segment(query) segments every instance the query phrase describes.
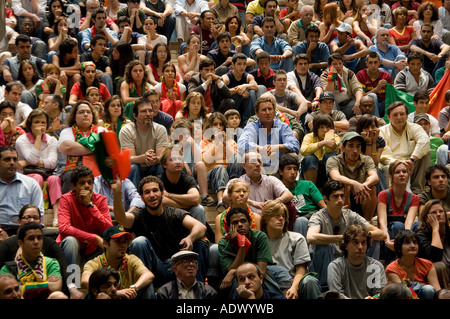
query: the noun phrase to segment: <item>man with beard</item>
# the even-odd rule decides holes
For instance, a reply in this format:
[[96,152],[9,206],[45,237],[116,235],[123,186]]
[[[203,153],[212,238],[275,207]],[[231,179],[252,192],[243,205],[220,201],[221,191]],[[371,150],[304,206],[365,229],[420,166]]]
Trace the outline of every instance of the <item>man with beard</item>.
[[198,254],[191,251],[180,251],[172,256],[171,261],[173,266],[172,268],[177,278],[167,283],[157,291],[157,299],[215,299],[217,296],[217,291],[209,285],[196,280],[196,276],[198,269]]
[[140,259],[135,256],[126,253],[129,244],[133,238],[131,234],[125,231],[122,226],[117,225],[108,228],[103,234],[104,248],[104,253],[86,263],[83,270],[81,285],[84,289],[89,289],[89,279],[92,273],[97,269],[106,267],[115,269],[120,275],[120,279],[117,285],[116,297],[123,299],[131,299],[135,298],[142,299],[154,299],[154,293],[152,283],[154,276],[143,263]]
[[330,157],[326,164],[327,172],[329,178],[340,181],[346,186],[346,203],[351,209],[359,214],[369,221],[371,220],[376,209],[377,201],[376,185],[379,181],[375,165],[371,157],[360,153],[365,151],[366,145],[365,139],[361,135],[356,132],[347,132],[342,139],[342,153],[336,156]]
[[145,204],[145,208],[131,212],[125,212],[122,201],[121,190],[121,181],[119,177],[112,186],[114,197],[114,209],[116,221],[131,232],[137,237],[132,241],[129,252],[139,257],[147,268],[155,274],[155,285],[160,286],[174,279],[171,258],[174,254],[180,251],[196,251],[199,255],[199,271],[196,277],[198,281],[204,282],[209,243],[205,242],[204,237],[206,230],[206,226],[192,217],[184,210],[167,206],[162,203],[164,194],[164,184],[157,176],[146,176],[140,183],[138,189],[141,198]]
[[159,159],[164,147],[168,145],[168,136],[166,128],[159,124],[153,122],[154,111],[152,103],[148,99],[144,98],[136,101],[133,107],[133,112],[134,122],[127,124],[120,130],[119,137],[119,141],[122,148],[128,148],[131,153],[130,159],[131,165],[131,170],[129,178],[137,188],[142,178],[148,175],[157,175],[162,174],[162,169],[160,165]]

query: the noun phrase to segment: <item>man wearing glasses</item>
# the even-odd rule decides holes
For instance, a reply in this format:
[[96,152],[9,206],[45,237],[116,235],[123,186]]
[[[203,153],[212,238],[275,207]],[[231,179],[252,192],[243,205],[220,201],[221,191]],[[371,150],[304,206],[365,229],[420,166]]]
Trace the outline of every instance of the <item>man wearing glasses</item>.
[[172,268],[176,278],[159,288],[156,295],[158,299],[217,299],[217,291],[212,286],[196,280],[196,276],[198,269],[198,253],[191,251],[181,251],[174,254],[171,258]]
[[387,234],[378,228],[374,226],[362,216],[355,212],[344,208],[345,200],[345,185],[341,182],[329,179],[323,186],[322,193],[327,207],[320,210],[311,216],[308,226],[307,241],[311,246],[312,250],[312,261],[310,267],[310,271],[318,273],[320,282],[323,287],[327,285],[327,269],[330,262],[337,258],[342,256],[342,251],[338,246],[347,227],[353,224],[359,224],[371,233],[372,240],[378,241],[387,239]]

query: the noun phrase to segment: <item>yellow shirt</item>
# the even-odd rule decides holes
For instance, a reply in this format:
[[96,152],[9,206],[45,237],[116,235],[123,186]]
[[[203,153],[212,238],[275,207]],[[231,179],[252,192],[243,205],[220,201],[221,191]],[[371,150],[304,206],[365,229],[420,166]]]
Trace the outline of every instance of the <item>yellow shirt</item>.
[[334,133],[333,135],[326,134],[324,139],[326,140],[334,137],[336,145],[335,149],[331,149],[325,146],[320,148],[318,147],[318,143],[320,142],[319,138],[312,133],[307,133],[304,138],[300,149],[300,153],[304,156],[315,154],[318,159],[321,161],[325,153],[333,152],[338,153],[340,144],[341,144],[341,139],[338,135]]

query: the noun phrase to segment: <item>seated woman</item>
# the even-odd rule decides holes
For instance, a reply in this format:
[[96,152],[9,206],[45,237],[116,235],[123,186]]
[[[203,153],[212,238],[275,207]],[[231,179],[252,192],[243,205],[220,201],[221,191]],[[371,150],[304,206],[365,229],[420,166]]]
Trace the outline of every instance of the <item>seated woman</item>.
[[72,170],[77,166],[82,165],[88,166],[93,172],[95,177],[100,175],[93,152],[93,145],[92,141],[95,140],[95,135],[107,130],[105,128],[97,126],[98,120],[98,114],[95,108],[89,102],[81,100],[76,102],[69,112],[66,121],[66,127],[62,131],[58,143],[58,151],[67,155],[66,165],[61,175],[62,183],[62,193],[64,194],[72,190],[71,179]]
[[356,14],[352,23],[353,31],[352,37],[355,38],[357,37],[362,40],[365,45],[369,47],[373,45],[372,38],[376,35],[377,26],[376,21],[372,21],[371,16],[367,11],[369,3],[365,1],[359,8]]
[[337,155],[341,139],[334,131],[334,123],[330,115],[321,113],[319,113],[314,117],[313,122],[312,132],[305,135],[301,145],[300,152],[304,157],[301,162],[302,172],[303,179],[311,181],[319,187],[326,181],[326,163],[329,157]]
[[87,88],[93,86],[97,87],[101,96],[104,101],[111,96],[107,88],[104,84],[99,82],[97,75],[95,63],[91,61],[87,61],[82,63],[80,68],[81,72],[81,76],[80,81],[74,84],[70,92],[69,100],[68,104],[72,106],[79,101],[86,99]]
[[[162,69],[165,64],[170,62],[171,58],[170,47],[165,43],[157,43],[154,47],[153,51],[151,53],[150,58],[150,62],[148,66],[151,70],[149,74],[149,81],[153,86],[162,81]],[[180,78],[177,73],[177,80],[179,83]]]
[[418,212],[419,204],[419,196],[406,190],[409,179],[409,172],[407,167],[402,161],[394,161],[389,167],[390,188],[379,193],[378,198],[377,212],[378,216],[378,227],[389,235],[385,243],[385,263],[387,264],[395,259],[394,248],[395,243],[393,239],[398,232],[405,229],[416,229],[418,224],[413,221]]
[[112,94],[119,94],[121,82],[122,82],[124,77],[126,66],[128,63],[135,59],[135,55],[131,45],[124,40],[120,40],[113,45],[110,57],[110,67],[112,72],[113,84],[114,92],[109,92]]
[[61,72],[60,76],[61,82],[67,89],[69,92],[74,84],[79,82],[81,78],[81,65],[78,52],[78,43],[75,39],[71,38],[65,38],[61,43],[59,47],[59,53],[52,55],[52,63],[60,68]]
[[24,89],[22,90],[21,101],[24,103],[29,105],[32,109],[36,109],[38,107],[37,96],[36,98],[35,88],[42,82],[37,71],[35,64],[30,61],[31,60],[26,59],[21,61],[19,66],[18,75],[18,81],[22,84]]
[[182,119],[182,118],[186,119],[190,121],[199,121],[203,125],[206,121],[207,118],[210,114],[207,109],[204,98],[202,94],[198,92],[192,92],[188,94],[188,95],[182,105],[181,109],[177,112],[174,120]]
[[225,31],[229,32],[231,36],[231,41],[234,46],[234,50],[238,52],[244,53],[248,57],[250,57],[250,45],[251,41],[247,34],[242,30],[242,25],[241,19],[237,16],[229,16],[225,22]]
[[405,230],[398,232],[394,239],[395,242],[394,247],[398,259],[390,263],[385,269],[388,282],[401,283],[406,283],[416,295],[420,299],[432,299],[436,291],[440,290],[440,287],[435,268],[431,261],[417,257],[419,251],[418,238],[417,234],[411,230]]
[[119,95],[113,95],[105,101],[104,106],[104,110],[103,114],[99,120],[98,125],[103,127],[110,131],[116,132],[117,136],[118,136],[121,128],[126,124],[131,123],[131,121],[125,117],[124,111],[125,112],[122,100]]
[[170,115],[174,118],[181,107],[186,97],[186,86],[176,80],[177,76],[177,72],[175,64],[169,62],[164,65],[162,69],[163,75],[162,81],[154,86],[154,88],[159,94],[161,98],[161,111],[162,111]]
[[446,289],[450,288],[449,271],[449,262],[445,256],[450,247],[450,231],[448,221],[448,217],[442,205],[441,200],[437,199],[434,199],[427,202],[420,213],[419,218],[420,225],[417,230],[417,234],[419,238],[419,257],[427,259],[433,262],[435,267],[441,288]]
[[61,96],[64,100],[66,96],[66,91],[67,93],[66,87],[62,84],[60,80],[60,76],[61,72],[59,67],[53,64],[47,64],[44,69],[44,79],[38,83],[35,87],[35,94],[37,98],[37,103],[39,107],[46,97],[47,95],[51,94],[55,94]]
[[58,155],[57,146],[58,142],[56,138],[45,133],[50,126],[50,120],[48,114],[41,109],[34,109],[27,118],[25,130],[27,133],[20,136],[16,142],[16,148],[18,155],[18,163],[23,173],[31,177],[37,181],[42,189],[45,180],[47,183],[47,188],[50,202],[53,209],[53,227],[58,227],[58,212],[59,200],[62,194],[61,180],[59,176],[54,173],[57,165]]
[[154,48],[157,43],[167,43],[167,38],[163,35],[158,34],[156,29],[157,29],[157,16],[147,16],[144,22],[144,29],[145,35],[140,37],[138,40],[138,44],[143,45],[143,50],[137,51],[141,53],[139,57],[144,64],[146,64]]
[[124,81],[120,84],[120,95],[125,105],[125,114],[128,119],[133,120],[133,113],[132,109],[135,101],[143,97],[144,93],[149,90],[153,88],[151,84],[147,82],[148,76],[148,70],[143,63],[139,60],[133,60],[127,64],[125,71],[124,77]]
[[344,23],[350,24],[351,25],[353,21],[353,18],[357,11],[357,7],[355,1],[356,0],[342,0],[344,1],[339,1],[339,20],[340,20]]
[[369,4],[368,9],[370,13],[371,11],[374,16],[375,14],[375,22],[377,23],[376,27],[384,27],[390,29],[392,26],[392,14],[390,6],[382,0],[369,0]]
[[437,39],[442,40],[443,32],[443,25],[439,15],[438,8],[436,4],[428,1],[423,1],[420,5],[417,11],[418,18],[413,24],[414,29],[419,40],[421,38],[420,31],[422,24],[428,23],[432,25],[434,33],[433,38]]
[[394,10],[394,16],[396,23],[393,28],[389,30],[389,44],[395,45],[406,54],[409,50],[412,41],[417,38],[417,36],[413,26],[408,25],[408,10],[404,7],[400,7]]
[[78,43],[78,41],[71,31],[68,26],[68,19],[64,16],[60,16],[55,19],[52,25],[52,30],[55,30],[49,35],[48,42],[48,53],[46,58],[48,63],[52,63],[53,59],[53,55],[57,54],[60,49],[60,46],[63,40],[67,38],[70,38]]
[[339,20],[339,16],[337,3],[333,2],[327,3],[324,7],[323,12],[323,16],[322,21],[319,25],[320,34],[319,39],[320,42],[325,42],[328,46],[337,36],[337,32],[336,28],[338,28],[343,22]]
[[55,29],[53,28],[55,20],[60,17],[66,16],[66,14],[64,4],[62,0],[50,0],[48,4],[49,9],[44,18],[43,23],[43,30],[47,36],[55,32]]
[[187,83],[192,75],[196,72],[199,72],[199,66],[200,60],[204,59],[207,57],[199,53],[201,48],[201,41],[199,36],[194,34],[187,39],[186,44],[187,53],[178,56],[177,60],[181,75],[182,79]]

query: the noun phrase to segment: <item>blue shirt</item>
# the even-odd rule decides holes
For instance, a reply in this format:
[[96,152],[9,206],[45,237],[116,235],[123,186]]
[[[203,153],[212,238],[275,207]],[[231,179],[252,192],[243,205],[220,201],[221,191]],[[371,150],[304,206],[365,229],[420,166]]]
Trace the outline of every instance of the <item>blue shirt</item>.
[[[140,196],[135,186],[129,179],[122,180],[122,201],[124,205],[125,211],[128,211],[131,207],[144,208],[145,205]],[[113,191],[109,184],[105,181],[101,175],[94,178],[94,183],[93,192],[104,195],[106,198],[109,206],[114,206],[113,195]]]
[[[281,144],[286,147],[289,151],[298,154],[300,149],[300,145],[298,140],[295,137],[292,130],[288,124],[277,119],[274,119],[272,128],[269,134],[267,135],[259,119],[246,125],[241,135],[238,140],[238,152],[242,154],[248,151],[256,149],[256,146],[273,145]],[[270,165],[278,170],[278,160],[284,153],[277,151],[276,158],[266,156],[261,153],[263,164],[267,169]]]
[[[343,65],[349,69],[354,70],[358,61],[358,59],[357,58],[353,58],[355,59],[345,61]],[[343,55],[351,55],[357,53],[357,51],[355,45],[353,45],[355,44],[351,45]],[[336,38],[332,41],[336,42],[339,48],[343,46],[342,43],[341,45],[338,38]]]
[[[310,63],[318,63],[327,62],[330,55],[330,52],[327,44],[323,42],[318,42],[316,47],[311,53],[311,59]],[[308,45],[309,47],[308,43],[305,39],[304,41],[300,42],[295,48],[294,56],[298,56],[297,55],[302,53],[306,54],[307,53]],[[311,72],[315,73],[315,74],[319,75],[321,74],[321,70],[317,68],[311,68]]]
[[[81,38],[81,51],[82,53],[87,52],[92,50],[90,49],[86,50],[85,47],[86,44],[90,44],[92,36],[92,32],[91,28],[88,28],[80,32]],[[105,29],[111,34],[111,36],[117,40],[119,40],[118,36],[115,31],[112,30],[108,28]],[[111,50],[112,46],[110,41],[107,41],[107,48]]]
[[[265,37],[261,37],[252,41],[250,46],[250,50],[252,55],[256,56],[255,53],[257,49],[261,49],[266,52],[267,52],[271,55],[282,55],[287,50],[293,51],[292,47],[290,46],[288,42],[280,38],[274,37],[271,45],[266,41]],[[275,71],[279,70],[281,62],[277,63],[272,62],[270,65],[270,68]]]
[[18,226],[17,220],[19,212],[23,206],[30,204],[34,205],[38,207],[41,215],[41,221],[44,221],[44,212],[43,193],[38,183],[32,178],[17,172],[14,178],[9,184],[0,179],[0,224],[12,226]]
[[[386,52],[382,51],[377,45],[373,45],[369,47],[369,51],[373,52],[377,52],[379,55],[381,60],[386,59],[390,61],[395,61],[397,57],[398,56],[402,55],[404,56],[405,55],[398,47],[394,45],[388,44],[388,48],[387,48]],[[393,66],[388,67],[390,66],[381,65],[380,68],[389,73],[391,73]]]

